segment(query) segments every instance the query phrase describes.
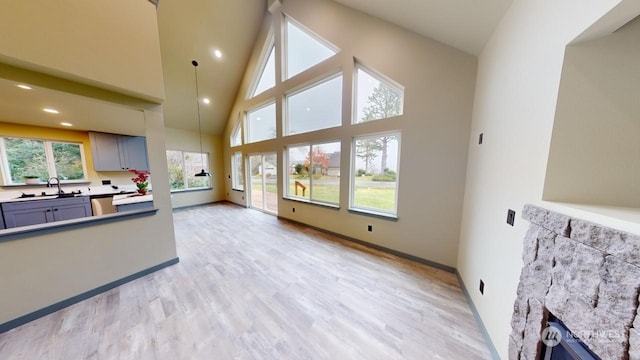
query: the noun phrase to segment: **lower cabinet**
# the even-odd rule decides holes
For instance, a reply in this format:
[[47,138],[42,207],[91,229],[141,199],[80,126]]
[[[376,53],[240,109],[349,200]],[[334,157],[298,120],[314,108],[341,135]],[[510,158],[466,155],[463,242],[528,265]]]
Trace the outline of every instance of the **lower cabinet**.
[[49,199],[43,200],[36,200],[19,202],[3,203],[2,208],[6,228],[10,228],[23,226],[32,225],[92,216],[90,201],[88,196],[81,196],[77,197]]

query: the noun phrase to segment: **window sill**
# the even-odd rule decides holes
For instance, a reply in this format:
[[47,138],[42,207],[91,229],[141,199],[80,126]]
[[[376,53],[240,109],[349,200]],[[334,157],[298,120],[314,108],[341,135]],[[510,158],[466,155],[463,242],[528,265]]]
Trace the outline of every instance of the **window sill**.
[[286,200],[298,202],[317,206],[331,208],[336,209],[340,209],[340,206],[336,204],[325,203],[307,200],[298,198],[288,197],[284,196],[283,199]]
[[232,188],[232,191],[240,192],[244,193],[244,189],[238,189]]
[[[45,181],[44,183],[30,184],[8,184],[0,185],[0,187],[5,188],[14,188],[37,187],[46,187],[47,183]],[[69,180],[67,181],[61,181],[60,184],[61,186],[76,185],[90,185],[91,183],[90,181],[84,180]],[[54,183],[50,185],[55,188],[58,184]]]
[[360,209],[356,208],[350,208],[347,210],[351,213],[362,215],[370,216],[387,220],[396,221],[400,220],[399,219],[397,215],[371,210]]
[[185,189],[181,189],[171,190],[170,193],[173,194],[186,193],[190,192],[209,191],[214,189],[212,187],[208,187],[206,188],[201,188]]

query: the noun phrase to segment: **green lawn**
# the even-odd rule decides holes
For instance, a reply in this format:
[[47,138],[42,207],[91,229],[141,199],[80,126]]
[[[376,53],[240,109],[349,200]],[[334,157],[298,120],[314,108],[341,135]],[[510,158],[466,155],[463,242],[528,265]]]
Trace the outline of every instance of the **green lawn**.
[[[371,176],[366,177],[358,177],[356,180],[355,205],[359,206],[392,211],[395,207],[395,187],[379,187],[375,186],[359,185],[360,184],[371,181]],[[313,190],[314,200],[330,203],[339,203],[339,188],[337,184],[319,184],[315,183]],[[300,188],[298,190],[298,197],[310,200],[309,185],[309,178],[297,180],[305,185],[307,188],[304,198]],[[267,184],[267,192],[277,193],[275,184]],[[261,190],[260,184],[252,183],[252,190],[257,191]],[[290,194],[295,194],[294,184],[291,180],[289,191]]]

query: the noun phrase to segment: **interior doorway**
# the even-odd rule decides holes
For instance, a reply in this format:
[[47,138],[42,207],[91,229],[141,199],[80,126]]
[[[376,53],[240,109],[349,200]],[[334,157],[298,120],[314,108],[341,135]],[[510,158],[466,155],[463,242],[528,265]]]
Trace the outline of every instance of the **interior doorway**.
[[277,171],[277,157],[276,153],[266,153],[262,154],[257,154],[249,155],[249,175],[250,185],[249,189],[250,207],[259,210],[274,214],[277,214],[278,208]]

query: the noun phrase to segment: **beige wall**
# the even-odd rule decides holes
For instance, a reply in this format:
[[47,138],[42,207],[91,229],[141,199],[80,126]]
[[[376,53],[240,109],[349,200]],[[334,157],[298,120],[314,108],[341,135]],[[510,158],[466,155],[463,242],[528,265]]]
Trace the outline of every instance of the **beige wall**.
[[113,0],[107,2],[66,0],[53,2],[45,0],[21,1],[1,0],[0,6],[3,10],[0,14],[0,62],[46,73],[158,102],[164,99],[164,91],[155,6],[148,1]]
[[637,180],[640,176],[640,140],[640,103],[637,98],[640,92],[640,54],[638,43],[640,36],[640,18],[618,31],[602,38],[573,45],[567,48],[564,64],[543,195],[544,200],[577,203],[639,208],[640,204],[640,187]]
[[[173,208],[178,208],[203,204],[224,200],[224,182],[222,150],[222,143],[220,135],[211,135],[202,133],[202,148],[204,152],[209,154],[209,162],[207,169],[213,176],[210,178],[212,190],[203,190],[180,192],[175,192],[171,194],[171,199]],[[166,128],[166,146],[167,150],[176,150],[200,152],[200,136],[198,132],[179,129]]]
[[[445,265],[455,267],[466,163],[467,148],[476,63],[475,57],[332,2],[311,0],[284,1],[282,11],[341,49],[340,53],[309,72],[288,80],[288,88],[278,83],[274,89],[249,100],[244,99],[251,81],[263,43],[259,39],[222,140],[225,145],[225,171],[230,174],[230,158],[233,151],[242,150],[244,155],[263,152],[277,152],[279,165],[283,164],[282,152],[286,145],[310,141],[341,140],[343,145],[340,210],[281,199],[278,203],[280,216]],[[279,115],[282,95],[288,89],[337,72],[343,71],[343,126],[336,128],[271,140],[229,149],[229,136],[239,117],[246,111],[275,97]],[[398,203],[399,220],[395,221],[348,212],[350,160],[349,147],[354,136],[395,130],[402,131]],[[404,115],[389,120],[377,121],[355,125],[350,125],[354,57],[366,65],[405,87]],[[245,205],[246,193],[231,190],[231,180],[225,176],[228,200]],[[267,17],[262,39],[264,38],[271,20],[280,21],[280,14]],[[283,178],[281,165],[278,179],[281,190]],[[374,232],[367,232],[367,224],[372,224]],[[278,120],[279,132],[282,123]]]
[[[134,273],[176,258],[176,253],[167,170],[163,114],[160,105],[139,100],[143,112],[150,167],[153,176],[154,204],[158,209],[157,215],[39,235],[0,243],[0,324]],[[39,71],[59,75],[62,80],[76,80],[91,85],[99,85],[149,99],[161,99],[163,95],[163,82],[159,52],[155,8],[146,1],[120,1],[106,2],[68,1],[54,4],[46,1],[20,2],[4,1],[0,15],[0,58],[16,66],[33,69],[36,63]],[[73,87],[73,83],[59,81],[62,85],[66,84]]]
[[[464,208],[457,266],[492,340],[502,358],[507,359],[508,336],[518,280],[521,267],[522,240],[528,224],[519,218],[524,204],[541,201],[565,50],[565,46],[621,1],[614,0],[586,3],[578,0],[562,1],[515,0],[501,21],[479,58],[469,151]],[[624,12],[617,20],[618,26],[637,15],[638,9]],[[517,210],[515,226],[506,225],[507,209]],[[485,281],[484,296],[477,290],[480,279]],[[484,145],[477,145],[478,133],[484,133]],[[633,1],[622,1],[628,5]]]

